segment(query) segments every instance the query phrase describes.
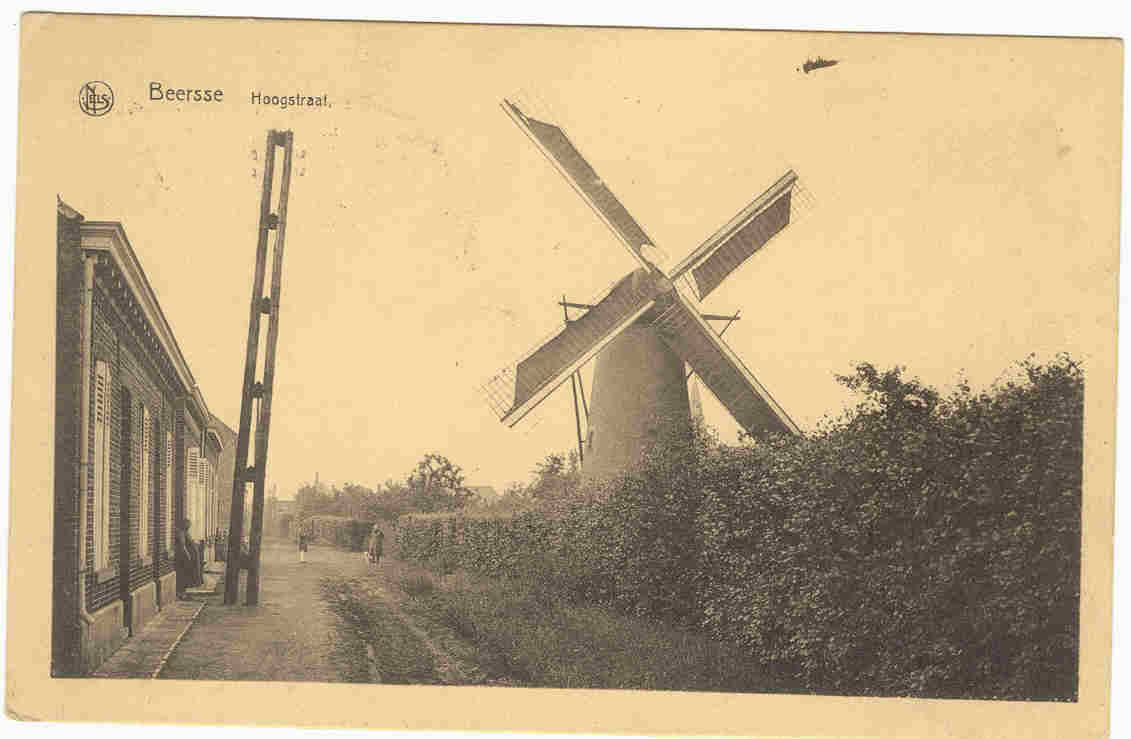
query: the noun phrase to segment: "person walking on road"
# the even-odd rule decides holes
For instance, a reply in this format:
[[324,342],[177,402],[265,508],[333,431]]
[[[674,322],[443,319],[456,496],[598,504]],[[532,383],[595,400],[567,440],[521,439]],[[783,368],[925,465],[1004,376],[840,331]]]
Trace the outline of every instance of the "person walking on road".
[[305,562],[305,557],[308,547],[308,539],[305,530],[300,530],[298,540],[299,562]]
[[379,526],[375,524],[370,535],[367,557],[371,564],[377,564],[382,556],[383,550],[383,532]]

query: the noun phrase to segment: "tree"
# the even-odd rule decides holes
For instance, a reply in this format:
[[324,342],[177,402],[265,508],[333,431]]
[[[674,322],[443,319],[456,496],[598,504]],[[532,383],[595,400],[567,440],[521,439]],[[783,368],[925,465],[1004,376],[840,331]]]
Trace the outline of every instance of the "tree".
[[407,486],[411,492],[413,507],[424,512],[432,512],[458,509],[464,507],[472,496],[471,491],[465,486],[465,478],[462,469],[440,454],[426,454],[406,480]]
[[391,521],[402,515],[415,510],[412,493],[405,483],[389,480],[384,483],[384,487],[375,494],[371,510],[371,517],[375,519]]
[[313,485],[305,485],[299,489],[296,495],[296,516],[298,520],[306,520],[312,516],[327,513],[332,508],[333,502],[329,496]]
[[373,518],[372,509],[376,502],[376,494],[371,490],[361,485],[346,483],[341,491],[337,491],[337,509],[338,515],[346,516],[350,518],[362,520],[369,520]]
[[930,415],[939,405],[941,399],[938,391],[924,385],[916,378],[909,380],[903,379],[904,367],[894,367],[881,373],[870,363],[864,362],[856,365],[853,374],[835,376],[838,383],[863,396],[865,400],[857,408],[857,415],[866,415],[873,410],[881,411],[887,422],[895,424]]
[[530,486],[529,491],[531,497],[541,500],[560,498],[565,497],[575,489],[580,480],[580,472],[576,453],[571,451],[568,455],[559,453],[552,453],[546,456],[544,460],[538,463],[533,473],[535,477]]

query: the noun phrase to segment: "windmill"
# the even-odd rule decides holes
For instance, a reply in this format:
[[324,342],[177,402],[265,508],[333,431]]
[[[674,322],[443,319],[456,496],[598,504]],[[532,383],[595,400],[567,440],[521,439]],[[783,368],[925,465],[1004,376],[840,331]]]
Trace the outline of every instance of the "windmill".
[[791,169],[673,268],[663,270],[653,241],[603,182],[559,126],[527,115],[517,105],[504,99],[502,107],[628,249],[639,266],[590,302],[567,304],[585,313],[567,320],[561,330],[491,378],[484,387],[489,402],[504,423],[513,427],[568,379],[573,379],[585,364],[596,356],[588,414],[583,471],[587,477],[605,477],[631,469],[664,425],[689,423],[690,417],[686,364],[742,428],[754,436],[769,432],[799,434],[797,426],[707,321],[738,317],[702,315],[696,305],[792,220],[799,181]]

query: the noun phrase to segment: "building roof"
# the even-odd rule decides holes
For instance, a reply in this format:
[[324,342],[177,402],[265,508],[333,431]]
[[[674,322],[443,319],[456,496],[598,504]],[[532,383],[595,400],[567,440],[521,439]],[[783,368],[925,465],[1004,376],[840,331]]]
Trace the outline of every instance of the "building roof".
[[138,302],[147,321],[169,359],[178,378],[187,390],[203,419],[207,420],[213,418],[170,326],[161,309],[159,302],[127,237],[123,225],[117,221],[87,221],[83,215],[59,198],[57,204],[57,209],[60,215],[79,222],[80,246],[87,253],[105,254],[112,260]]
[[214,415],[210,415],[209,432],[217,435],[221,442],[221,451],[226,444],[233,444],[237,441],[238,434],[220,418]]

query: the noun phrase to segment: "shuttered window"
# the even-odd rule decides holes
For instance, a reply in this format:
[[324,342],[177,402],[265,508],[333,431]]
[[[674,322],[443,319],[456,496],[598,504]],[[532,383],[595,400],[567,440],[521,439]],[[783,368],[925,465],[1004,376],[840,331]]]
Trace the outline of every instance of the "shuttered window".
[[207,524],[206,517],[207,475],[207,464],[208,462],[206,457],[200,457],[198,461],[198,490],[196,520],[197,532],[197,539],[203,539],[206,534],[206,528]]
[[93,566],[96,571],[109,567],[110,480],[110,395],[112,386],[110,368],[106,361],[99,360],[96,364],[94,396],[94,442],[93,459],[94,475],[92,496],[93,518]]
[[214,472],[211,460],[206,460],[207,475],[206,484],[207,493],[206,498],[207,503],[205,536],[211,536],[214,529],[214,500],[215,496],[214,479]]
[[139,553],[143,560],[150,555],[150,498],[152,494],[151,473],[152,439],[151,418],[148,408],[142,404],[141,410],[142,421],[139,499]]
[[201,523],[199,519],[199,485],[200,466],[199,447],[189,447],[187,454],[186,487],[186,500],[185,504],[186,516],[190,521],[189,535],[195,540],[199,538]]
[[175,518],[173,488],[173,458],[174,454],[173,437],[172,432],[166,432],[165,474],[164,503],[165,518],[167,523],[165,541],[166,550],[172,550],[175,525]]

